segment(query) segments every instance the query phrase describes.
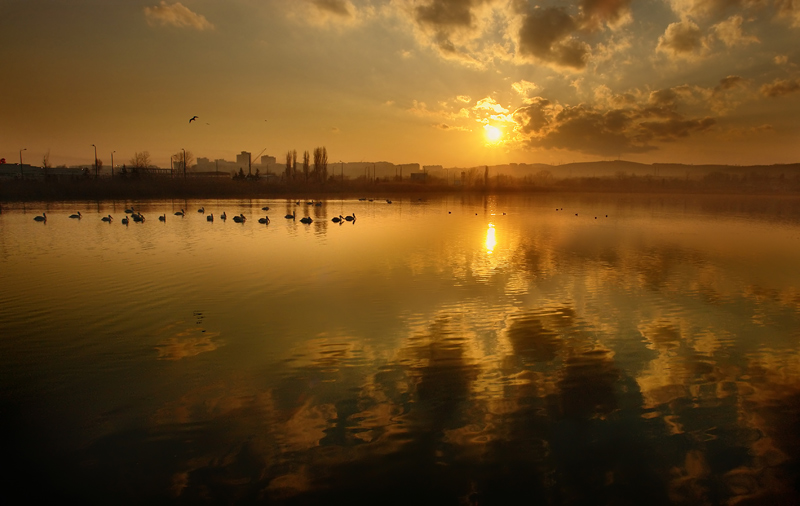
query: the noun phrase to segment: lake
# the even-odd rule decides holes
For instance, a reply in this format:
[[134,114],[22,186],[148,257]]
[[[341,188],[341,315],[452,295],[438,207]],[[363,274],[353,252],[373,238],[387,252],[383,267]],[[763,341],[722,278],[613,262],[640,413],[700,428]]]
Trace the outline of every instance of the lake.
[[[0,217],[0,409],[10,472],[6,491],[20,489],[30,499],[76,498],[85,503],[460,504],[789,504],[800,500],[800,199],[784,197],[537,195],[418,197],[329,200],[314,205],[287,199],[6,204]],[[143,223],[120,224],[131,204],[147,218]],[[355,213],[356,220],[333,223],[331,218]],[[242,213],[248,221],[235,224],[230,217]],[[33,221],[46,211],[47,222]]]

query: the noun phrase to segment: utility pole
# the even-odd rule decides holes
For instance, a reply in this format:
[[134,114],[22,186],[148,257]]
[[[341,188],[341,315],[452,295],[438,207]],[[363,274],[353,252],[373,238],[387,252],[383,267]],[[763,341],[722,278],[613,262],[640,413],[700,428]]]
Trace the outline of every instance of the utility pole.
[[23,167],[22,152],[23,151],[27,150],[27,148],[23,148],[19,150],[20,168],[20,175],[22,179],[24,179],[24,175],[22,165]]
[[98,177],[98,172],[97,153],[97,149],[95,144],[91,144],[94,148],[94,164],[95,168],[96,178]]

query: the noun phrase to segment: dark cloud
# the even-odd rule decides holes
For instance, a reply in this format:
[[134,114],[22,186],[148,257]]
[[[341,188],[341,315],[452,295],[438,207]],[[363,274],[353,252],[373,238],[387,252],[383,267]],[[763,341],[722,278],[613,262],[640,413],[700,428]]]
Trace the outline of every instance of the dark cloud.
[[530,57],[562,67],[578,69],[583,69],[586,65],[589,53],[588,45],[571,37],[579,28],[578,24],[570,15],[560,8],[551,7],[543,9],[534,9],[525,16],[519,32],[519,51],[522,56]]
[[549,109],[551,105],[550,101],[541,97],[535,97],[531,103],[518,109],[513,115],[515,120],[520,127],[521,132],[525,134],[536,134],[549,125]]
[[760,90],[763,95],[769,97],[779,97],[800,91],[800,80],[777,79],[771,83],[763,85]]
[[348,4],[343,0],[312,0],[312,3],[320,9],[329,12],[329,13],[345,17],[350,17],[353,15],[350,11]]
[[415,23],[432,37],[436,47],[447,57],[460,58],[466,62],[475,63],[474,58],[458,50],[457,44],[459,36],[477,29],[477,19],[474,9],[482,5],[490,3],[496,0],[431,0],[429,3],[415,7],[413,14],[413,19]]
[[[516,130],[531,147],[563,149],[604,156],[626,153],[640,153],[658,149],[652,142],[669,142],[709,129],[717,123],[713,117],[697,118],[687,118],[677,110],[683,98],[691,98],[696,91],[685,85],[653,91],[646,100],[638,103],[630,96],[622,97],[618,100],[609,100],[610,108],[604,109],[584,104],[573,106],[560,106],[542,97],[535,97],[514,112],[512,116],[517,126]],[[736,87],[740,79],[735,75],[722,80],[722,86]]]
[[421,24],[427,25],[438,28],[447,27],[472,27],[474,19],[472,9],[475,6],[485,2],[481,0],[432,0],[430,4],[419,6],[415,9],[415,19]]
[[587,153],[606,155],[614,155],[624,152],[646,152],[657,148],[647,144],[647,138],[642,136],[633,128],[634,112],[625,110],[616,110],[603,112],[585,105],[566,107],[556,113],[546,100],[540,98],[538,102],[524,106],[515,112],[514,117],[519,126],[519,131],[529,136],[528,142],[531,146],[572,150]]
[[680,119],[675,118],[664,121],[656,122],[642,122],[638,126],[658,141],[668,142],[687,137],[694,131],[704,131],[716,124],[715,118],[691,119]]
[[714,88],[714,92],[716,93],[732,89],[737,87],[743,84],[744,80],[741,76],[732,75],[725,78],[721,79],[719,84]]

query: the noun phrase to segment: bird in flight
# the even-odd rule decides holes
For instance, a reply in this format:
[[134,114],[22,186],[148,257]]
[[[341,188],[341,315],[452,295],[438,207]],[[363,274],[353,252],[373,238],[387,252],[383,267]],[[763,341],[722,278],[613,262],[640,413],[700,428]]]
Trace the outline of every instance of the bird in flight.
[[193,116],[193,117],[189,119],[189,123],[191,123],[191,122],[196,120],[197,118],[198,120],[198,116],[194,115],[196,116]]

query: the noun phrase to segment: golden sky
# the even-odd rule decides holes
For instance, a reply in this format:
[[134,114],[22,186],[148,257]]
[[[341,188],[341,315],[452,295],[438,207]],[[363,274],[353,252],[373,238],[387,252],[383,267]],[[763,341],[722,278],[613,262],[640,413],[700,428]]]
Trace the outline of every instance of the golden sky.
[[95,144],[104,163],[126,163],[136,151],[149,150],[154,163],[167,167],[169,156],[184,148],[201,157],[232,159],[242,150],[282,157],[287,150],[327,146],[330,161],[382,161],[469,166],[510,162],[547,163],[616,159],[650,162],[765,164],[798,162],[800,97],[800,0],[594,0],[541,2],[518,0],[155,0],[0,0],[0,157],[16,163],[22,148],[25,163],[39,164],[47,151],[53,164],[92,164]]

